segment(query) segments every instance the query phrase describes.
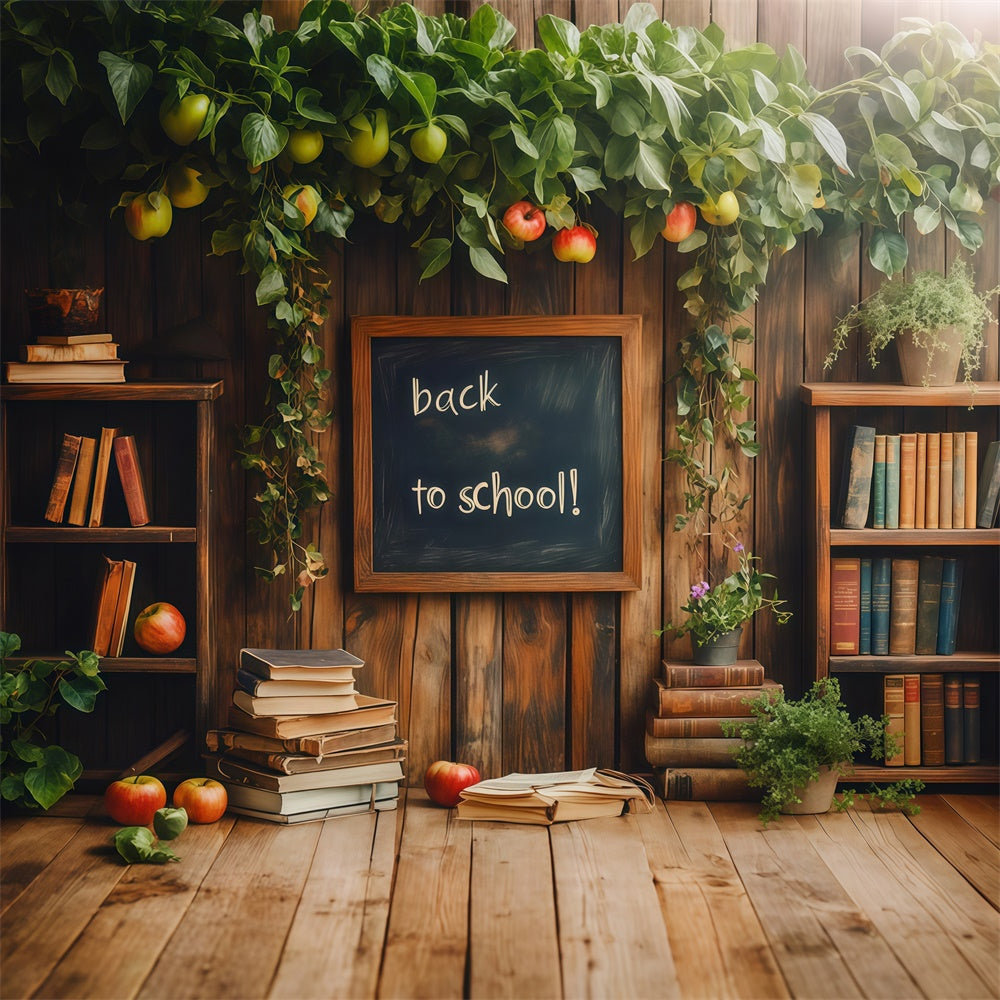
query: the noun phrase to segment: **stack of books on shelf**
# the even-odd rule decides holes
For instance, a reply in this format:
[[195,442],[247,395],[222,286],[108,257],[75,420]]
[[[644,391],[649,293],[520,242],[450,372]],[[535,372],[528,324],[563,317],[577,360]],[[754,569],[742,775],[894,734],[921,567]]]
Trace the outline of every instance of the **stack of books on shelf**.
[[748,786],[745,773],[736,765],[733,755],[741,740],[723,736],[723,720],[737,721],[751,715],[747,702],[766,692],[776,694],[783,686],[764,676],[764,668],[758,661],[746,659],[727,666],[711,666],[676,660],[664,660],[662,675],[654,679],[654,703],[647,713],[645,736],[646,759],[653,768],[656,788],[664,799],[715,800],[752,800],[760,797],[759,791]]
[[873,655],[953,655],[956,646],[963,574],[963,559],[926,554],[917,558],[867,557],[834,557],[831,562],[831,581],[830,652],[832,656]]
[[354,675],[364,662],[343,649],[321,650],[243,649],[226,727],[207,732],[206,774],[225,784],[231,812],[273,822],[291,824],[355,813],[396,808],[407,743],[397,735],[396,703],[358,693]]
[[978,431],[881,434],[873,427],[853,425],[846,436],[837,522],[842,528],[911,529],[957,529],[997,527],[1000,510],[1000,442],[992,442],[987,446],[981,476],[979,469]]
[[55,334],[38,336],[36,343],[21,346],[21,361],[6,363],[6,382],[11,383],[73,384],[78,383],[125,383],[124,369],[127,362],[118,358],[118,345],[109,333],[89,333],[85,334]]
[[104,427],[99,438],[64,433],[56,463],[56,467],[44,516],[45,520],[57,524],[65,522],[73,526],[102,527],[109,468],[113,454],[131,525],[142,526],[150,522],[147,498],[134,436],[120,435],[117,428]]
[[91,649],[100,656],[121,657],[127,629],[136,569],[136,562],[124,559],[112,559],[105,555],[102,579],[97,592],[97,605]]
[[898,752],[885,760],[886,766],[923,766],[968,765],[981,763],[981,729],[980,678],[978,674],[896,673],[883,675],[884,712],[889,718],[888,731],[896,736]]

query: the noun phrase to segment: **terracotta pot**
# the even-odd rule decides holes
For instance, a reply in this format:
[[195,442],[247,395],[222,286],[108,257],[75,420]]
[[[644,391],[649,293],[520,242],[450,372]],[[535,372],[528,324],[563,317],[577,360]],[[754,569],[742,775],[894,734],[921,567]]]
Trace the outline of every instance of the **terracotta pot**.
[[743,629],[742,626],[721,635],[703,645],[699,645],[695,636],[691,633],[692,650],[694,663],[700,665],[731,665],[737,662],[739,644]]
[[96,329],[103,288],[59,288],[25,289],[32,335],[83,333],[94,332]]
[[818,814],[828,812],[832,806],[833,798],[840,775],[837,769],[822,765],[819,769],[819,777],[802,788],[796,790],[796,794],[801,801],[788,804],[780,809],[783,814],[802,815]]
[[944,346],[929,354],[926,348],[915,345],[911,331],[902,331],[894,337],[900,364],[903,383],[912,386],[928,385],[932,386],[954,385],[957,380],[962,348],[962,334],[955,326],[949,326],[938,330],[936,336]]

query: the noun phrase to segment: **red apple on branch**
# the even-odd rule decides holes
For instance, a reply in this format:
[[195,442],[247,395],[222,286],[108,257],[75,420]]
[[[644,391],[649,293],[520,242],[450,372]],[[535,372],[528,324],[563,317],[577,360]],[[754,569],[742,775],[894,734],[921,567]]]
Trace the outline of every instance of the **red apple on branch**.
[[594,232],[588,227],[583,225],[579,225],[561,230],[553,238],[552,247],[555,257],[561,261],[566,262],[589,263],[596,254],[596,240]]
[[205,777],[192,777],[181,782],[174,791],[172,800],[175,807],[186,809],[190,822],[198,824],[215,823],[224,813],[228,804],[228,796],[224,785],[213,779]]
[[695,228],[697,219],[697,213],[694,205],[685,201],[677,203],[667,216],[665,226],[662,231],[662,235],[667,242],[679,243],[691,235]]
[[477,769],[471,765],[440,760],[431,764],[424,776],[424,786],[430,799],[437,804],[450,807],[458,804],[461,790],[480,781],[480,775]]
[[530,242],[539,238],[544,232],[546,228],[546,216],[544,210],[527,201],[519,201],[510,206],[505,212],[502,220],[505,227],[512,236],[525,242]]
[[166,792],[164,786],[156,777],[148,775],[133,775],[113,781],[107,788],[104,795],[104,806],[110,817],[120,824],[130,826],[147,826],[151,824],[155,813],[166,804]]
[[184,640],[186,633],[186,622],[180,611],[174,605],[164,602],[157,602],[147,607],[137,616],[134,626],[134,637],[139,646],[147,652],[158,654],[167,654],[177,649]]

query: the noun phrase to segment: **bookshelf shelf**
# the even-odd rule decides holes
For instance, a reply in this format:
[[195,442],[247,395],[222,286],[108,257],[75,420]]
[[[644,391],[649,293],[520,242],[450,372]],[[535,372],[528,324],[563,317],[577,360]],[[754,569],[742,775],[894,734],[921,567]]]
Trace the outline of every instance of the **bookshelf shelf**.
[[[19,384],[2,386],[3,433],[0,448],[0,603],[4,608],[4,628],[23,637],[16,664],[30,658],[63,659],[65,649],[89,649],[94,638],[95,594],[101,583],[96,567],[105,557],[136,562],[135,582],[125,627],[124,656],[101,658],[101,673],[117,675],[100,706],[108,721],[66,719],[74,749],[87,763],[87,775],[117,768],[146,754],[157,735],[134,725],[128,705],[153,696],[162,707],[162,724],[194,731],[198,746],[206,728],[214,680],[210,595],[211,544],[211,465],[214,449],[213,402],[223,394],[223,381],[149,381],[118,384]],[[136,439],[152,523],[133,528],[113,457],[102,527],[82,527],[44,522],[45,500],[51,489],[55,456],[65,434],[95,436],[110,426]],[[146,656],[132,638],[132,625],[140,609],[156,601],[175,603],[186,617],[187,636],[177,653],[161,657]]]
[[[813,591],[807,598],[807,644],[811,641],[812,674],[817,680],[832,675],[841,677],[845,701],[853,713],[881,714],[883,707],[882,681],[886,674],[976,675],[981,683],[981,751],[988,764],[953,764],[945,766],[859,767],[853,777],[859,780],[894,781],[909,777],[931,782],[995,783],[1000,775],[996,762],[998,681],[1000,677],[1000,642],[996,610],[1000,600],[1000,528],[921,529],[845,528],[833,527],[851,424],[875,426],[879,434],[977,431],[981,467],[988,442],[1000,439],[1000,381],[942,387],[903,386],[874,383],[805,383],[800,386],[800,400],[806,405],[809,469],[807,482],[808,574]],[[835,561],[881,556],[914,561],[926,554],[959,559],[965,568],[958,628],[958,651],[950,655],[831,655],[831,572]]]

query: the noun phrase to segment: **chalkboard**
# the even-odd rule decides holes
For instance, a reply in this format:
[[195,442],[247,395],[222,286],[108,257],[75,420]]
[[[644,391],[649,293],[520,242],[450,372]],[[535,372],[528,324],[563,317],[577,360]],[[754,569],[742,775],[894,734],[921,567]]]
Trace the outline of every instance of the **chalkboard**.
[[399,591],[548,590],[637,590],[641,576],[638,512],[640,471],[637,399],[640,318],[636,316],[541,317],[358,317],[352,323],[354,447],[355,585],[358,590]]

